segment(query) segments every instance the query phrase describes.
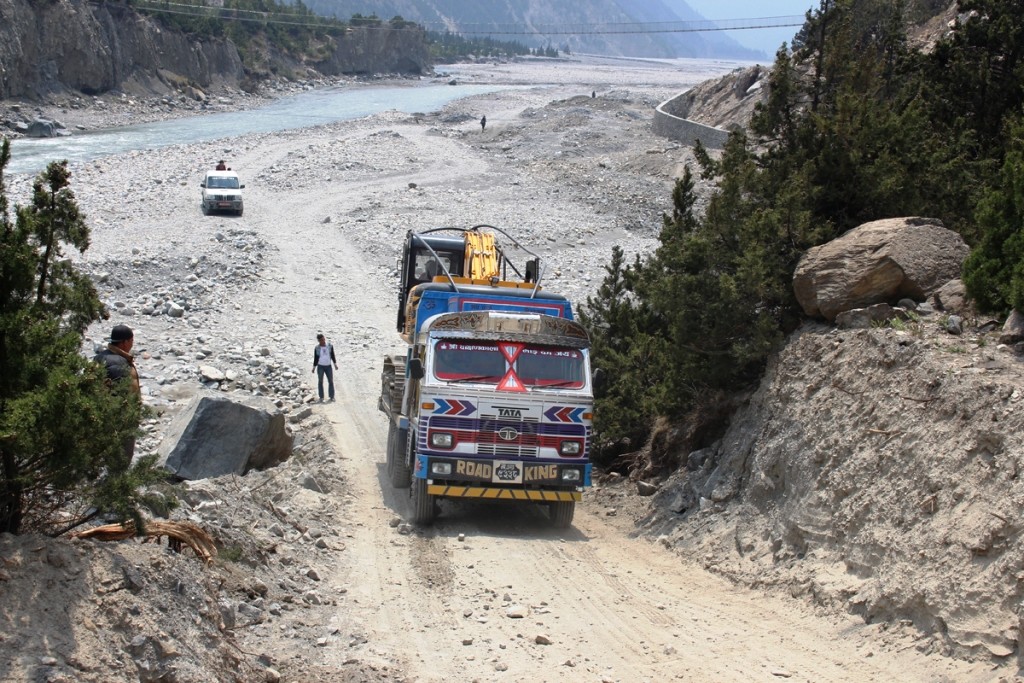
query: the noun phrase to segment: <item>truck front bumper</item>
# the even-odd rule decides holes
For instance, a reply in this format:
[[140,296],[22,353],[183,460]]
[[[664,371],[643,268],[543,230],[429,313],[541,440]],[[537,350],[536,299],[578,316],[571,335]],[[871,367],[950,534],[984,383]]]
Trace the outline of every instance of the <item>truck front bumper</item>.
[[461,458],[419,454],[416,459],[414,476],[428,481],[427,494],[446,497],[549,502],[581,501],[583,488],[590,485],[591,465],[586,461],[571,462]]
[[430,483],[427,487],[427,494],[443,497],[458,498],[471,498],[489,500],[527,501],[542,502],[559,502],[582,501],[582,493],[578,491],[558,491],[530,489],[497,488],[478,486],[471,486],[446,483]]

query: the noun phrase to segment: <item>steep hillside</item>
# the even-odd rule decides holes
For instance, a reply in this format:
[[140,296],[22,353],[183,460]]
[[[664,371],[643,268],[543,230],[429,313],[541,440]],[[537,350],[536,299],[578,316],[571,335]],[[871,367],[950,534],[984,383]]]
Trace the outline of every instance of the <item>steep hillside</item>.
[[346,20],[356,13],[373,14],[386,19],[399,15],[406,19],[423,23],[429,30],[488,33],[498,40],[515,40],[531,46],[554,46],[572,51],[610,55],[656,57],[713,57],[735,59],[758,59],[764,56],[743,47],[730,38],[714,33],[594,33],[591,25],[646,22],[676,22],[701,18],[690,10],[689,16],[682,16],[668,8],[661,0],[598,0],[582,3],[565,0],[511,0],[501,3],[481,3],[473,0],[308,0],[305,5],[318,13]]
[[298,79],[313,73],[330,75],[390,72],[421,73],[429,69],[424,36],[419,31],[353,30],[335,38],[333,44],[323,46],[316,58],[290,53],[266,39],[253,40],[243,55],[235,44],[223,37],[199,37],[163,27],[151,16],[139,14],[126,5],[69,0],[41,3],[24,0],[0,0],[0,99],[41,97],[70,90],[92,95],[118,90],[141,94],[179,93],[192,98],[202,98],[205,91],[225,87],[250,89],[259,81],[269,79]]
[[1021,349],[998,344],[998,331],[980,321],[959,337],[945,332],[945,314],[931,313],[903,327],[843,331],[811,323],[792,336],[723,438],[707,450],[674,454],[686,466],[672,476],[657,496],[641,527],[697,562],[742,584],[774,587],[834,609],[859,614],[870,622],[906,622],[920,630],[919,649],[1001,661],[1019,652],[1024,546],[1020,523],[1024,509],[1024,361]]

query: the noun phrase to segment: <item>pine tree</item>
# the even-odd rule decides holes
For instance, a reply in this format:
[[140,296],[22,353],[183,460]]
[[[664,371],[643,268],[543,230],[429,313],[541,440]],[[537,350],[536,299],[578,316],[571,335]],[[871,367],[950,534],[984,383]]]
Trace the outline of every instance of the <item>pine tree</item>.
[[1006,312],[1010,307],[1024,312],[1024,117],[1018,117],[1009,124],[1009,144],[999,184],[989,190],[980,203],[977,214],[977,221],[982,230],[982,238],[965,263],[963,279],[968,290],[984,311]]
[[3,172],[10,158],[10,143],[5,138],[0,145],[0,532],[17,533],[25,528],[50,532],[68,525],[65,504],[75,499],[82,507],[91,504],[139,521],[140,486],[165,478],[154,466],[153,458],[143,458],[129,469],[122,461],[121,442],[137,430],[142,405],[126,387],[107,387],[104,370],[79,354],[85,329],[105,313],[92,283],[63,255],[68,247],[84,253],[89,243],[89,232],[69,186],[70,175],[65,162],[54,162],[34,181],[31,206],[16,209],[16,221],[10,221]]

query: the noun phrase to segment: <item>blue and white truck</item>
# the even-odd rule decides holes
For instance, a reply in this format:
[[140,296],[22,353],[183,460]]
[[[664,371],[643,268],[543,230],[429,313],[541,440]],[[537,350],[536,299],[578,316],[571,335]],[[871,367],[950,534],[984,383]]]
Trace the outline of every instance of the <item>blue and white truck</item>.
[[[407,346],[406,353],[385,357],[379,407],[388,417],[387,473],[392,486],[411,489],[414,524],[427,525],[434,521],[442,498],[530,502],[546,506],[553,524],[562,529],[571,525],[576,504],[591,481],[590,449],[592,434],[593,393],[588,334],[574,319],[568,299],[541,289],[541,260],[498,228],[482,225],[467,229],[440,228],[407,234],[401,261],[397,329]],[[521,265],[513,263],[512,253],[522,256]]]

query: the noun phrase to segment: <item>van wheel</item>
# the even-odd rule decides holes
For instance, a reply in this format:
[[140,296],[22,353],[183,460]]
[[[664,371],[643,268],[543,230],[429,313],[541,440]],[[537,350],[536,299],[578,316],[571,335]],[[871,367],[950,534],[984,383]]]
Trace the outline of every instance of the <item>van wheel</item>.
[[209,209],[206,203],[205,202],[201,204],[201,208],[203,215],[209,215]]
[[243,214],[243,209],[239,208],[237,212],[237,216],[241,217]]
[[554,502],[549,504],[549,514],[554,526],[560,529],[570,528],[574,515],[575,501],[569,501],[567,502]]
[[427,480],[422,478],[416,478],[412,486],[413,523],[419,526],[428,526],[433,523],[437,512],[436,507],[435,497],[427,493]]
[[411,473],[408,460],[406,456],[406,440],[401,438],[401,432],[392,421],[389,426],[387,445],[387,473],[392,486],[400,489],[409,487],[411,483]]

